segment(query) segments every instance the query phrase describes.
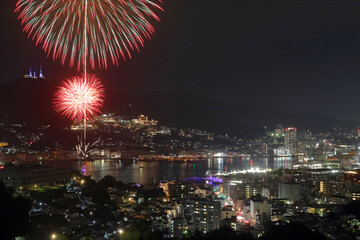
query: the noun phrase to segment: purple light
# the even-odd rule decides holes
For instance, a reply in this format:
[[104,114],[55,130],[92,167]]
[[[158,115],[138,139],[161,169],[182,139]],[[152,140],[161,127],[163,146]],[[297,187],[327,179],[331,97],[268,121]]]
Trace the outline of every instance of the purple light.
[[223,179],[211,176],[210,176],[206,178],[206,180],[211,181],[217,183],[222,183],[223,181]]
[[184,179],[184,181],[201,181],[205,180],[209,181],[210,186],[211,185],[215,183],[216,184],[222,183],[224,181],[220,178],[214,177],[212,176],[208,176],[210,177],[195,177]]

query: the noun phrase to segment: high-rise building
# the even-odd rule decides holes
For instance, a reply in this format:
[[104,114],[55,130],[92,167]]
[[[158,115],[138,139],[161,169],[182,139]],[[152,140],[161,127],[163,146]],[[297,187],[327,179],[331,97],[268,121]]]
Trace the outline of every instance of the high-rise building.
[[293,203],[300,200],[300,184],[288,183],[279,183],[278,186],[278,198],[282,199],[286,199],[291,203]]
[[331,185],[329,181],[320,181],[320,191],[318,192],[325,194],[323,195],[327,195],[327,196],[331,194]]
[[181,239],[179,238],[183,237],[183,234],[186,233],[187,229],[186,219],[183,217],[178,217],[176,218],[172,218],[170,221],[169,227],[170,231],[170,236],[174,238]]
[[341,196],[345,194],[344,182],[336,179],[326,179],[328,180],[324,180],[320,181],[320,188],[319,192],[325,195],[326,196]]
[[225,187],[225,191],[224,191],[227,197],[231,197],[235,203],[237,200],[241,200],[248,199],[253,196],[260,192],[257,190],[258,185],[249,181],[241,180],[229,180],[231,181],[227,181],[224,183]]
[[163,190],[168,197],[182,199],[186,198],[190,198],[194,197],[194,194],[195,188],[194,184],[190,183],[176,181],[172,180],[174,181],[163,181],[161,182],[159,187],[163,189]]
[[296,150],[297,140],[297,128],[291,127],[289,127],[285,129],[284,143],[284,147],[290,151],[290,154],[294,154]]
[[194,199],[184,201],[185,217],[187,219],[193,223],[193,230],[197,230],[206,233],[213,230],[220,228],[220,217],[221,205],[219,201],[214,201]]
[[228,219],[233,218],[231,217],[236,217],[237,213],[232,207],[224,207],[223,209],[222,207],[221,214],[221,220]]
[[258,224],[261,224],[265,221],[264,217],[271,219],[271,211],[272,205],[266,200],[260,198],[259,200],[257,197],[253,197],[250,201],[250,210],[252,221]]

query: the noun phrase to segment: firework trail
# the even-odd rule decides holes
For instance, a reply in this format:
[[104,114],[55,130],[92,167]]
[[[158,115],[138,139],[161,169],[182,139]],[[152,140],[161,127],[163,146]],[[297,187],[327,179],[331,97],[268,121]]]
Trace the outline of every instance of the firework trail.
[[[140,46],[143,46],[145,39],[151,38],[155,31],[150,21],[151,19],[160,20],[154,11],[158,9],[162,11],[161,5],[161,0],[19,0],[16,5],[15,12],[19,14],[19,18],[28,37],[36,41],[36,45],[41,44],[44,51],[55,60],[60,58],[63,65],[69,59],[70,67],[77,65],[78,70],[86,68],[86,60],[94,70],[95,66],[107,68],[109,60],[115,65],[118,65],[120,58],[131,58],[131,52],[135,50],[139,51]],[[87,38],[89,42],[84,44]]]
[[104,90],[99,80],[93,75],[87,74],[88,64],[91,68],[100,67],[108,68],[109,62],[117,66],[120,58],[131,58],[131,53],[135,50],[139,51],[140,46],[144,46],[145,39],[151,38],[155,31],[150,22],[153,19],[160,21],[154,11],[157,9],[163,11],[160,5],[161,0],[18,0],[15,10],[19,15],[23,29],[36,44],[41,44],[44,51],[55,60],[60,59],[62,64],[68,61],[70,66],[77,65],[78,71],[83,70],[83,75],[65,81],[55,94],[54,101],[54,109],[61,114],[79,122],[83,121],[84,127],[83,141],[77,147],[86,157],[90,145],[86,143],[86,121],[100,113],[100,108],[103,104]]

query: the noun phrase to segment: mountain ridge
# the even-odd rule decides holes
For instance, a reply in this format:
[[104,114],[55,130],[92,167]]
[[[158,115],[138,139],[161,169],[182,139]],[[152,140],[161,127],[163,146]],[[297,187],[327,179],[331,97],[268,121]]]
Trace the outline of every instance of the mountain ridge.
[[[266,129],[271,129],[280,123],[286,126],[295,126],[301,129],[308,129],[314,132],[320,132],[329,131],[335,127],[354,128],[360,124],[356,121],[341,120],[312,113],[290,113],[274,107],[251,105],[232,104],[205,97],[195,95],[188,91],[161,91],[145,93],[136,96],[132,96],[113,90],[105,90],[106,98],[102,112],[116,112],[133,118],[139,114],[145,114],[162,122],[177,127],[183,127],[196,128],[211,131],[220,134],[226,134],[242,137],[254,137],[263,133]],[[59,126],[69,125],[69,120],[59,117],[52,108],[52,99],[57,87],[62,82],[44,79],[20,79],[14,82],[10,82],[0,85],[0,121],[6,123],[25,122],[31,124],[49,124]]]

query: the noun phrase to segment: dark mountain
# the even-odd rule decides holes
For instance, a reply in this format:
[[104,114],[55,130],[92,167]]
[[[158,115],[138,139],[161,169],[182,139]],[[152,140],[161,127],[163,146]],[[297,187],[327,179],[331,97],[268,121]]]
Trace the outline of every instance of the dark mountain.
[[52,106],[51,99],[56,87],[56,82],[44,79],[32,79],[21,79],[15,82],[12,82],[0,85],[0,121],[7,123],[14,123],[25,122],[31,124],[42,124],[52,122],[58,122],[58,117],[51,110]]
[[334,127],[355,128],[360,124],[355,121],[347,121],[319,115],[312,113],[291,113],[267,106],[232,104],[215,100],[213,99],[195,96],[188,92],[156,92],[139,96],[135,99],[134,108],[141,112],[151,113],[154,118],[164,122],[168,122],[178,126],[186,126],[195,128],[206,129],[214,132],[240,136],[245,137],[252,137],[265,131],[265,129],[273,129],[279,122],[285,126],[295,126],[301,129],[308,129],[314,132],[320,132],[331,131]]
[[[280,123],[286,126],[295,126],[301,129],[309,129],[315,132],[327,131],[331,130],[335,127],[356,128],[359,122],[340,120],[328,117],[310,113],[289,113],[282,110],[264,106],[255,106],[235,104],[231,104],[207,98],[196,96],[188,92],[181,91],[159,92],[153,92],[133,97],[114,91],[107,89],[106,94],[106,98],[103,112],[117,112],[131,117],[135,117],[139,114],[144,114],[168,124],[179,127],[186,127],[203,129],[219,133],[239,136],[242,137],[253,137],[263,132],[266,126],[269,129],[273,128]],[[0,85],[0,121],[8,123],[21,122],[38,125],[43,124],[49,124],[57,126],[62,126],[69,125],[70,121],[57,115],[52,109],[52,98],[57,86],[61,82],[42,79],[22,79],[15,82]]]
[[[28,123],[32,125],[38,125],[49,124],[57,126],[65,126],[70,124],[69,120],[63,117],[61,117],[53,110],[52,101],[54,94],[61,81],[57,81],[38,78],[39,79],[27,78],[0,85],[0,122],[9,123]],[[122,113],[127,113],[132,97],[116,92],[107,91],[106,94],[107,98],[103,110],[106,112],[118,111]],[[118,102],[112,106],[111,102]]]

